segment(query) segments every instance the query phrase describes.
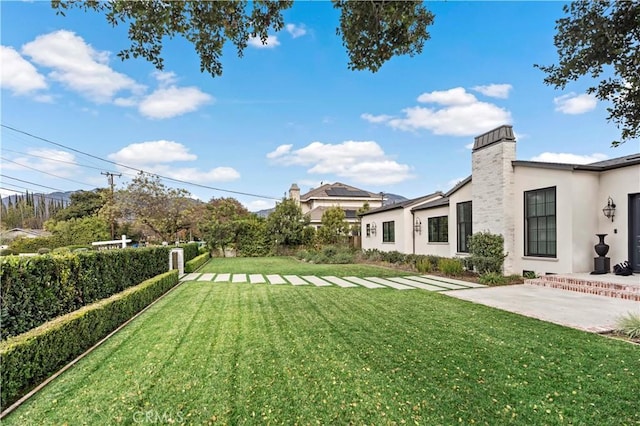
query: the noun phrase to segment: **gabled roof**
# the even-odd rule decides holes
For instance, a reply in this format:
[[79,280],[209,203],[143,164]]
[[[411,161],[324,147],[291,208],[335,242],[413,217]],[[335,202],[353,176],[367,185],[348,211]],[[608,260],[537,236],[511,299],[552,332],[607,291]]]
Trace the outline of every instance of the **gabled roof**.
[[444,195],[444,197],[449,197],[463,187],[468,183],[472,181],[472,177],[471,175],[459,182],[452,188],[447,192]]
[[409,208],[436,196],[443,196],[444,194],[440,191],[435,191],[437,192],[420,197],[388,205],[380,207],[373,209],[361,214],[361,216],[377,213],[385,211],[389,211],[402,208]]
[[512,162],[512,166],[519,166],[563,170],[573,170],[596,171],[600,172],[640,164],[640,153],[625,156],[587,164],[554,163],[548,162],[524,161],[516,160]]
[[415,207],[410,210],[412,211],[416,211],[429,209],[444,206],[448,206],[450,202],[448,197],[443,197],[443,198]]
[[371,198],[380,199],[381,195],[363,190],[355,187],[338,182],[331,184],[325,184],[306,193],[300,196],[300,200],[304,202],[316,198],[334,198],[338,199],[351,198],[357,198],[361,199],[366,198]]

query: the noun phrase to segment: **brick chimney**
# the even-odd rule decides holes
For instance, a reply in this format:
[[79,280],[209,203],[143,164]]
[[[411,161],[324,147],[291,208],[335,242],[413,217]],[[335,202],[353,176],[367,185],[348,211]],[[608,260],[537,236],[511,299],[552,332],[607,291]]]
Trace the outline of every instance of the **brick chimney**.
[[300,189],[297,185],[296,183],[293,183],[290,188],[289,191],[289,198],[295,201],[297,205],[300,205]]

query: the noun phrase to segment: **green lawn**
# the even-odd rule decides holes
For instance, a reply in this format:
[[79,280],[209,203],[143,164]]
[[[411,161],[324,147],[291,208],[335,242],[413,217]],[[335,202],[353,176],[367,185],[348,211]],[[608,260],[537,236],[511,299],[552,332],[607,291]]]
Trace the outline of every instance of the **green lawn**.
[[640,424],[640,350],[636,346],[424,291],[375,290],[190,282],[183,284],[7,418],[3,424],[104,424],[181,421],[189,423],[252,424],[383,424],[407,422],[421,424],[552,424],[617,425]]
[[261,258],[213,258],[202,268],[197,272],[220,273],[276,274],[287,275],[301,275],[334,276],[342,277],[347,276],[365,277],[369,276],[384,277],[396,277],[411,274],[398,270],[371,265],[359,264],[313,264],[301,261],[291,257],[263,257]]

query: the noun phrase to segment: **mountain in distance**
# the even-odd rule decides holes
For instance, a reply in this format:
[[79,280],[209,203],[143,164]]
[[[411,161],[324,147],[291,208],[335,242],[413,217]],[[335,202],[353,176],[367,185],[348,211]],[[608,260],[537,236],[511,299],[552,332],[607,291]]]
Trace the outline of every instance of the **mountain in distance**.
[[[54,192],[46,194],[40,193],[33,193],[34,199],[45,197],[46,200],[62,201],[65,206],[70,204],[70,195],[77,191],[67,191],[65,192]],[[15,202],[16,196],[19,198],[25,194],[18,194],[16,195],[10,195],[2,198],[2,203],[7,206],[10,199]]]

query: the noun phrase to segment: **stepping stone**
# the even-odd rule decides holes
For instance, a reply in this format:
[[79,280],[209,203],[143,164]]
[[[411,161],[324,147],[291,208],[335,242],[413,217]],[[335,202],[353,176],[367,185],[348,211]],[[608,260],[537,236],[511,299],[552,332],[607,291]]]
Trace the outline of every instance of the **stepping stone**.
[[323,279],[332,283],[340,287],[346,288],[351,287],[358,287],[357,285],[340,278],[333,276],[324,276]]
[[266,277],[270,284],[286,284],[286,281],[279,275],[267,275]]
[[283,277],[293,285],[308,285],[308,283],[298,276],[294,275],[286,275]]
[[212,281],[215,275],[214,273],[206,273],[201,275],[198,279],[198,281]]
[[314,276],[303,276],[302,278],[315,285],[316,286],[331,286],[331,284],[321,278]]
[[447,289],[440,287],[420,282],[405,278],[400,277],[398,278],[389,278],[389,280],[402,284],[430,291],[442,291]]
[[250,274],[249,277],[250,282],[254,284],[261,283],[265,283],[265,279],[262,274]]
[[416,288],[402,284],[397,283],[383,278],[373,277],[367,277],[366,279],[398,290],[412,290]]
[[427,278],[416,276],[409,277],[409,279],[413,280],[430,285],[438,286],[443,290],[449,290],[462,289],[469,288],[464,286],[456,284],[442,282],[440,281],[431,280]]
[[358,284],[364,287],[372,289],[379,288],[384,288],[384,286],[366,280],[358,277],[345,277],[345,279],[357,284]]
[[227,274],[218,274],[215,278],[214,282],[229,282],[230,280],[230,274],[226,273]]
[[186,274],[182,279],[182,281],[194,281],[202,274],[198,273],[188,273],[190,274]]
[[233,274],[232,281],[234,283],[246,283],[247,281],[247,275],[245,274]]
[[460,280],[454,279],[452,278],[428,275],[424,275],[424,277],[429,279],[450,283],[461,285],[467,287],[475,288],[486,287],[485,285],[480,284],[467,281]]

